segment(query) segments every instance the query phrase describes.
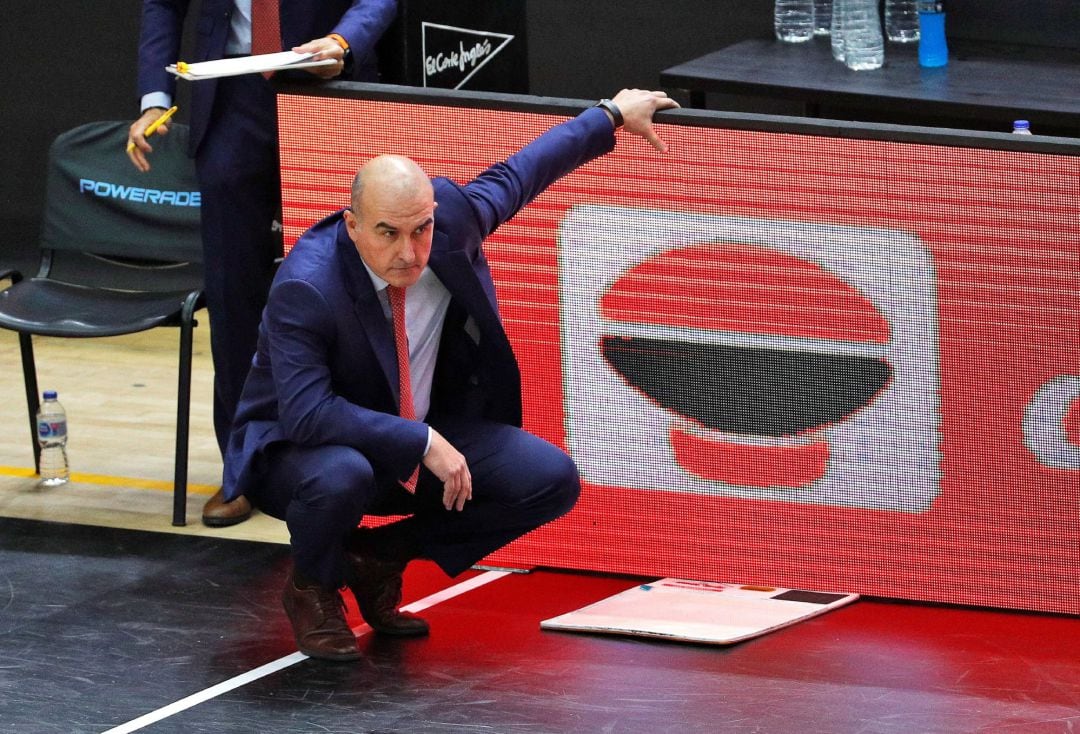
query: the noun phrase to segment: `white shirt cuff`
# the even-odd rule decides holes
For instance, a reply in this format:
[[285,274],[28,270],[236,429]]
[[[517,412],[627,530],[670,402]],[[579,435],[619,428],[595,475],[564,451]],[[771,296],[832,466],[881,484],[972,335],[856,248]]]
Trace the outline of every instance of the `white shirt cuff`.
[[146,94],[141,98],[140,113],[152,108],[160,108],[167,109],[172,106],[172,102],[171,95],[165,92],[152,92]]

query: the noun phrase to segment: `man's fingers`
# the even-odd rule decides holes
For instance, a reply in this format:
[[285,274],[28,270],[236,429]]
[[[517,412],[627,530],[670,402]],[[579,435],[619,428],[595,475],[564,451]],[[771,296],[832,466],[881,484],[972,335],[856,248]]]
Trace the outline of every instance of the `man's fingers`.
[[459,510],[463,507],[465,499],[465,493],[462,488],[453,486],[448,482],[445,486],[444,490],[443,503],[444,508],[449,511],[453,509]]
[[461,509],[466,501],[472,497],[471,475],[466,459],[436,431],[431,430],[432,441],[428,452],[423,459],[423,464],[444,483],[442,503],[446,510]]
[[307,67],[308,73],[324,79],[329,79],[340,75],[344,68],[344,50],[337,42],[328,38],[319,38],[293,48],[294,53],[314,53],[313,60],[333,59],[336,63],[332,65]]
[[463,484],[457,509],[460,511],[464,506],[465,502],[472,499],[472,487],[471,474],[466,466],[464,470],[463,479]]
[[152,152],[152,148],[144,139],[134,138],[129,141],[127,153],[129,158],[138,170],[145,173],[150,170],[150,165],[145,153]]
[[661,153],[667,153],[667,146],[659,137],[655,132],[651,125],[646,130],[644,135],[650,144]]
[[447,511],[455,509],[459,511],[463,509],[465,502],[472,498],[471,476],[465,466],[462,471],[453,473],[444,484],[443,505]]
[[443,505],[446,510],[450,510],[454,505],[458,492],[458,476],[455,474],[451,474],[444,483]]
[[[138,170],[145,173],[151,168],[147,155],[153,152],[153,148],[148,141],[145,133],[149,126],[166,112],[163,108],[154,108],[146,109],[139,118],[133,122],[129,128],[128,142],[126,151],[129,158]],[[154,132],[160,135],[168,134],[169,128],[168,122],[163,122]]]

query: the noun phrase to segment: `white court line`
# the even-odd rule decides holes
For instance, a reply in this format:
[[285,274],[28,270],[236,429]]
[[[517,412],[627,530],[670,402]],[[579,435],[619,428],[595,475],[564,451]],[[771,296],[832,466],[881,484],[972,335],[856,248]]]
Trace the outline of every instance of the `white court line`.
[[[102,734],[125,734],[136,731],[156,722],[302,661],[309,657],[301,652],[295,652],[170,704],[106,731]],[[403,607],[403,611],[418,612],[513,573],[509,571],[488,571],[479,575],[426,597]],[[352,629],[359,634],[365,634],[371,628],[364,624]]]

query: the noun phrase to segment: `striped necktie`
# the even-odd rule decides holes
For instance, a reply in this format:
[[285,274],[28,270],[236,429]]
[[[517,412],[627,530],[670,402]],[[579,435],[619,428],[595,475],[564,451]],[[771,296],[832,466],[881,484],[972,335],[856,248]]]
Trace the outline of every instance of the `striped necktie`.
[[[406,289],[390,285],[387,289],[391,310],[399,375],[399,416],[411,420],[416,420],[412,392],[409,359],[409,345],[405,317],[405,307]],[[415,492],[419,467],[418,465],[408,480],[400,482],[408,491]]]
[[[282,48],[280,25],[279,0],[251,0],[251,54],[256,55],[280,52]],[[273,72],[263,72],[263,76],[269,79]]]

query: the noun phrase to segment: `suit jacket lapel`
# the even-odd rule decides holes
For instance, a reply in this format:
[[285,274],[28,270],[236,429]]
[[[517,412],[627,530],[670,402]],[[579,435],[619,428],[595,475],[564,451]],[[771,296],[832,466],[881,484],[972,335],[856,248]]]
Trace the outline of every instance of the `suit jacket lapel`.
[[399,401],[399,386],[396,350],[392,328],[386,317],[370,276],[352,241],[348,236],[344,224],[338,224],[337,245],[338,258],[343,269],[346,289],[352,299],[354,312],[371,345],[395,402]]

